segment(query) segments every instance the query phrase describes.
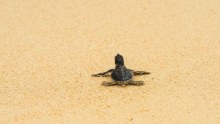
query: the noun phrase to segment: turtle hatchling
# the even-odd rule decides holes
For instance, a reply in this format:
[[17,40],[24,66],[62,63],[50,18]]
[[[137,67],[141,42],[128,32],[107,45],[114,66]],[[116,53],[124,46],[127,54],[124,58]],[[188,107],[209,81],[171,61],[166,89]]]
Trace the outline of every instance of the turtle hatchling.
[[118,54],[115,57],[115,69],[111,69],[107,71],[102,73],[94,74],[91,76],[98,77],[103,77],[108,76],[109,73],[111,73],[111,78],[114,80],[110,82],[103,81],[105,82],[102,82],[102,85],[106,86],[119,85],[124,86],[129,84],[133,85],[137,85],[139,86],[144,84],[144,82],[142,81],[134,81],[132,80],[133,76],[138,75],[143,75],[150,74],[149,72],[141,71],[136,71],[129,69],[126,68],[124,64],[124,60],[122,55]]

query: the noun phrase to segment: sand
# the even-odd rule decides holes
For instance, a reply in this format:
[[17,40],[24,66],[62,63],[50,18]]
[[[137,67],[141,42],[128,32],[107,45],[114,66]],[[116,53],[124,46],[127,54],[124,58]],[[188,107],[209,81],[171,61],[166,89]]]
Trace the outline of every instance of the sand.
[[[84,0],[59,0],[55,1],[49,0],[1,0],[0,5],[0,100],[0,124],[17,123],[42,124],[46,123],[59,124],[63,123],[80,124],[191,124],[220,124],[220,7],[220,0],[186,0],[182,1],[170,0],[95,0],[88,1]],[[146,85],[121,87],[120,86],[106,87],[100,85],[102,81],[111,81],[110,77],[94,78],[91,74],[102,72],[114,67],[114,56],[118,53],[123,54],[127,68],[151,72],[151,75],[134,77],[134,80],[144,80]]]

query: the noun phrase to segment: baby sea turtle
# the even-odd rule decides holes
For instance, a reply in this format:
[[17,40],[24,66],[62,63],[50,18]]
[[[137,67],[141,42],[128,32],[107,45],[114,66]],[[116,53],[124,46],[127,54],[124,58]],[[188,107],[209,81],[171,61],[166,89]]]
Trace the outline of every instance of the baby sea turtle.
[[133,81],[132,79],[134,75],[143,75],[150,74],[149,72],[141,71],[136,71],[129,69],[126,68],[124,64],[123,56],[119,54],[118,53],[115,57],[115,65],[116,65],[115,69],[111,69],[107,71],[102,73],[94,74],[91,76],[98,77],[104,77],[108,75],[110,72],[111,74],[111,78],[114,80],[111,82],[105,82],[107,81],[102,82],[102,85],[107,86],[116,85],[116,84],[124,86],[128,84],[139,85],[137,86],[142,85],[145,83],[142,81]]

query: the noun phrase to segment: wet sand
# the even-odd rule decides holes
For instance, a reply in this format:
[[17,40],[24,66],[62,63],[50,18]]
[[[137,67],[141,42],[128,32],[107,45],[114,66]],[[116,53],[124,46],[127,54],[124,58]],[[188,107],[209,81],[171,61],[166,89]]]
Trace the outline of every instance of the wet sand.
[[[41,0],[6,0],[0,2],[0,100],[0,124],[25,123],[37,124],[41,123],[102,124],[154,124],[218,124],[220,120],[220,23],[220,2],[216,0],[209,1],[205,0],[186,0],[182,1],[170,0],[163,1],[155,0],[118,0],[108,1],[94,0],[90,1],[80,0],[49,1]],[[97,78],[91,77],[91,74],[102,72],[114,67],[114,56],[118,53],[123,54],[127,68],[151,72],[151,75],[134,77],[134,80],[144,80],[146,85],[121,87],[119,86],[107,87],[100,85],[102,81],[111,81],[109,77]]]

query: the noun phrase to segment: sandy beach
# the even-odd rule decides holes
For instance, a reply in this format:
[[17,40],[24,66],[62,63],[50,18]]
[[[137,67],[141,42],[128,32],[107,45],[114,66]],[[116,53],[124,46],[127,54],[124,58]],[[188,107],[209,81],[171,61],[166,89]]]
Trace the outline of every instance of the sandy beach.
[[[55,1],[49,0],[0,0],[0,7],[0,124],[103,124],[220,124],[220,0],[186,0],[182,1],[170,0],[76,0],[59,0]],[[149,75],[135,77],[134,80],[142,80],[146,84],[142,86],[128,86],[124,87],[118,86],[106,87],[101,85],[101,81],[111,81],[110,77],[92,77],[91,74],[102,72],[115,67],[114,58],[118,53],[124,56],[126,68],[151,72]]]

